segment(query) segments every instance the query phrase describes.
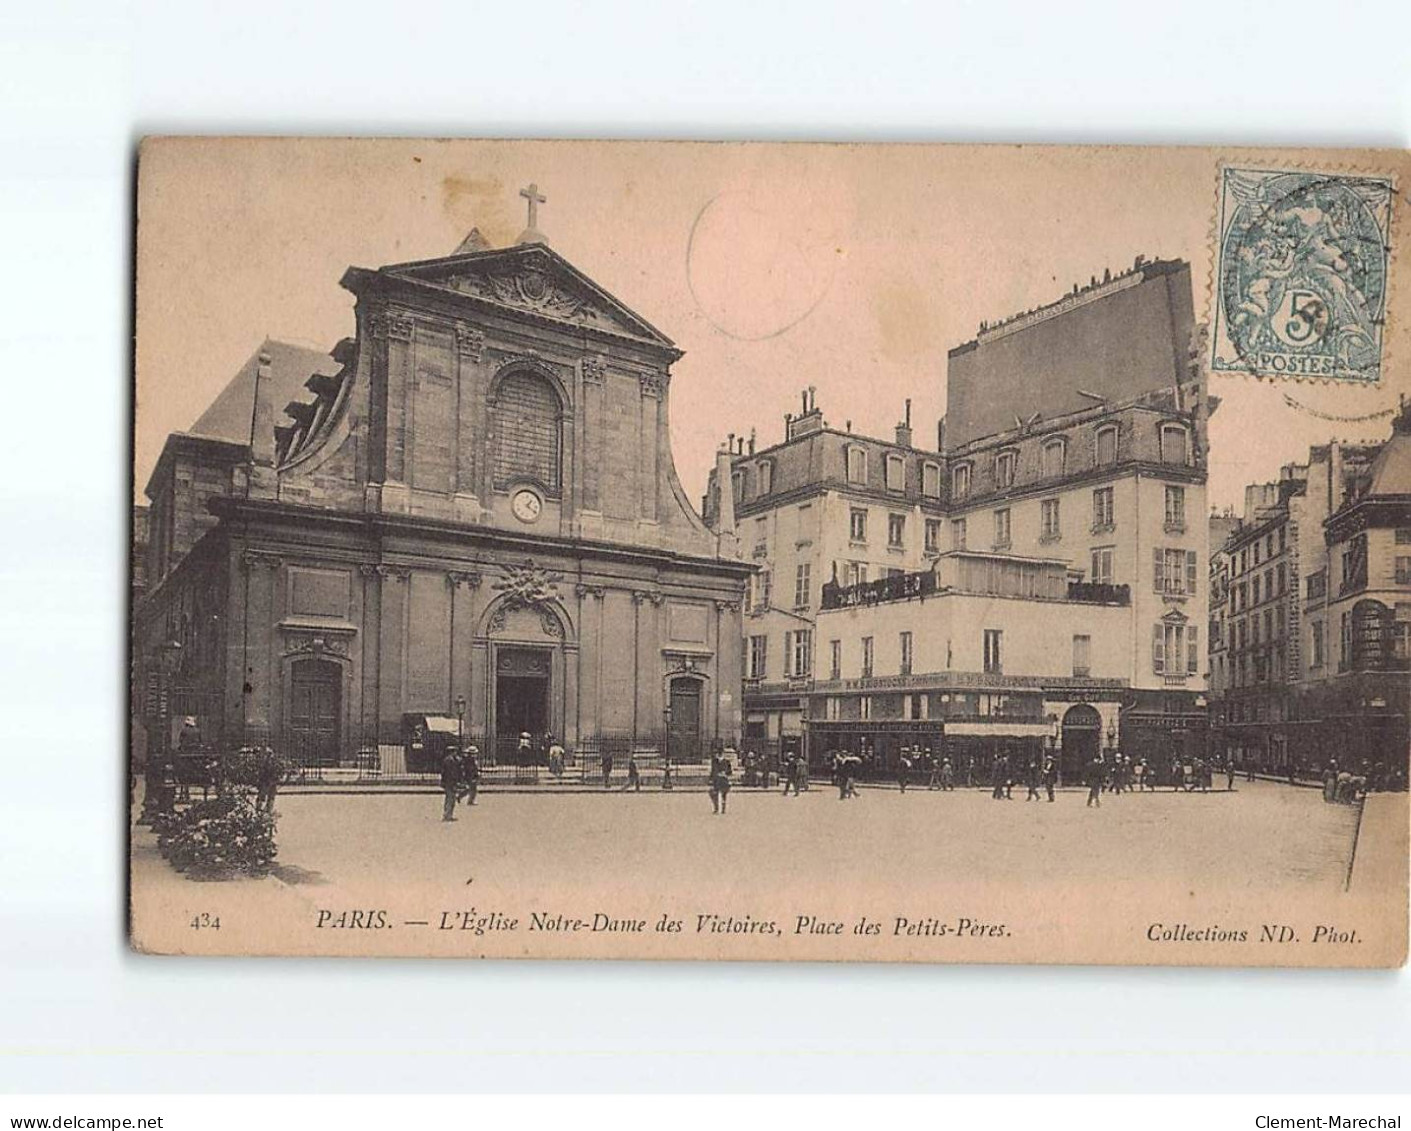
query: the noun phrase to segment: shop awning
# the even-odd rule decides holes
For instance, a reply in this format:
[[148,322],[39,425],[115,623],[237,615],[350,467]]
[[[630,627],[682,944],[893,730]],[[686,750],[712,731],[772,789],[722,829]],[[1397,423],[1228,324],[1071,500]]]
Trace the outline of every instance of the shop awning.
[[1006,721],[984,722],[954,721],[946,720],[945,733],[948,737],[957,736],[990,737],[1048,737],[1054,733],[1053,725],[1046,722],[1022,722]]

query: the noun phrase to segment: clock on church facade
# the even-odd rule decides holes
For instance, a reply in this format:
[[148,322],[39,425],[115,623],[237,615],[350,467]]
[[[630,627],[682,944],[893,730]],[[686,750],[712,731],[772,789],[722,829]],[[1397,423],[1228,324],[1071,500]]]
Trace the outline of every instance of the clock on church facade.
[[485,754],[506,758],[526,731],[538,750],[546,733],[587,754],[604,744],[691,758],[738,739],[742,593],[749,568],[720,546],[686,499],[673,464],[668,427],[670,367],[681,355],[669,339],[545,245],[531,217],[530,229],[511,248],[491,249],[474,233],[449,257],[345,272],[341,284],[356,296],[356,332],[302,382],[308,391],[283,407],[272,402],[281,380],[270,343],[247,376],[253,436],[171,436],[148,489],[156,528],[148,558],[151,590],[136,611],[137,663],[169,685],[175,698],[148,722],[165,729],[173,716],[197,716],[203,742],[217,746],[269,740],[308,764],[339,765],[376,756],[384,773],[403,768],[411,729],[444,726],[463,700],[464,728]]

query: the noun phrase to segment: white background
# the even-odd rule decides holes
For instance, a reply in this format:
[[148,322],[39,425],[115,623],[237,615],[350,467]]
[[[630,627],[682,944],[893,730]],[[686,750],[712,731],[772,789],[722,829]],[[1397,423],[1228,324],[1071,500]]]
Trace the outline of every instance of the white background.
[[5,5],[0,15],[0,595],[0,737],[0,1089],[25,1091],[599,1089],[904,1089],[1377,1091],[1411,1086],[1411,984],[1404,973],[393,962],[150,960],[127,954],[121,937],[122,841],[132,183],[135,139],[145,132],[219,132],[1406,145],[1411,118],[1411,32],[1404,4],[1301,3],[923,4],[669,4],[469,3],[187,3]]

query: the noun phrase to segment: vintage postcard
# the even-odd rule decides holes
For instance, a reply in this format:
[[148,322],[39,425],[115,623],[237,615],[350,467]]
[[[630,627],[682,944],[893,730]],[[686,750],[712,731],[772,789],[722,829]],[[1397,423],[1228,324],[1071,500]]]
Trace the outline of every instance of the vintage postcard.
[[132,946],[147,954],[699,959],[1392,967],[1406,960],[1411,641],[1411,279],[1407,152],[1366,150],[156,138],[140,146],[137,196],[129,903]]

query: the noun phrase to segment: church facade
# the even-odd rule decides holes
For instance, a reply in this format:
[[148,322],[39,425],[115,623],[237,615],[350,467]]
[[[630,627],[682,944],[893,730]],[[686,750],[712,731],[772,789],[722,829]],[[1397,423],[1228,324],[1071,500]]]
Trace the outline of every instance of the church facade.
[[731,537],[709,531],[687,501],[674,468],[668,430],[671,365],[682,355],[671,341],[550,249],[532,225],[512,248],[492,249],[474,232],[451,257],[345,272],[341,284],[356,296],[356,329],[306,381],[304,396],[277,407],[268,351],[255,359],[249,439],[173,434],[152,477],[147,594],[136,609],[135,650],[143,719],[169,743],[178,719],[196,717],[203,742],[218,748],[267,740],[308,764],[337,765],[376,749],[384,771],[396,769],[413,717],[461,718],[466,734],[502,753],[523,733],[558,736],[572,750],[611,739],[624,747],[697,758],[714,744],[738,741],[742,595],[751,568],[739,560]]

